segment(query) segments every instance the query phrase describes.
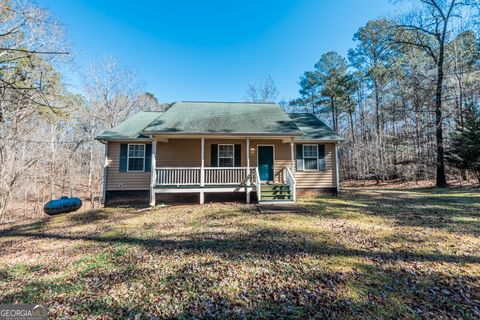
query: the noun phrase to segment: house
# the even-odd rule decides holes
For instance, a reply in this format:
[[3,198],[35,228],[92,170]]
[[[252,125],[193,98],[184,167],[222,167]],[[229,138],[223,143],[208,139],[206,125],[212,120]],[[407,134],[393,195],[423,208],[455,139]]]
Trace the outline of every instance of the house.
[[165,112],[140,112],[97,137],[105,146],[105,158],[103,188],[103,198],[107,205],[117,198],[128,197],[148,198],[151,205],[169,198],[194,195],[200,203],[204,203],[206,197],[217,194],[243,193],[248,203],[254,197],[260,202],[294,202],[298,193],[331,191],[339,192],[338,145],[343,139],[312,114],[286,114],[279,105],[272,103],[192,102],[178,102]]

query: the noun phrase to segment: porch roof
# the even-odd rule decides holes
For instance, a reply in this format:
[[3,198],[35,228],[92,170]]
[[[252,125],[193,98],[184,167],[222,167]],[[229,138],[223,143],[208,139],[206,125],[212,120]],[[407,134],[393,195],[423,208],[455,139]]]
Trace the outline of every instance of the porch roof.
[[184,135],[191,134],[200,134],[213,135],[217,134],[228,135],[258,135],[281,136],[299,136],[303,134],[295,124],[282,109],[281,107],[274,103],[246,103],[224,102],[177,102],[163,115],[152,122],[142,133],[147,134]]
[[300,113],[290,113],[289,116],[297,126],[303,133],[303,135],[295,139],[302,141],[314,140],[319,141],[344,141],[344,139],[340,136],[322,121],[312,114]]
[[163,112],[149,112],[141,111],[123,121],[113,128],[108,130],[104,132],[100,135],[95,138],[98,140],[129,140],[145,139],[149,138],[141,133],[150,123],[162,116]]

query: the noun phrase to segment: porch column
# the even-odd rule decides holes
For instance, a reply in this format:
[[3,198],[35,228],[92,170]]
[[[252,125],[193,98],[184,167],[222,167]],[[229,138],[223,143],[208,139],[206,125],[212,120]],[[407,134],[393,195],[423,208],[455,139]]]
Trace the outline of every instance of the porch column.
[[108,161],[108,142],[105,141],[104,159],[103,178],[103,186],[101,203],[103,204],[105,203],[106,195],[107,179]]
[[[250,155],[249,151],[250,147],[250,140],[248,137],[246,140],[246,162],[247,178],[250,174]],[[250,176],[247,180],[247,185],[250,185],[251,183],[251,178]]]
[[250,140],[248,137],[246,140],[246,171],[247,176],[246,187],[246,202],[249,203],[250,203],[250,190],[247,188],[251,185],[250,166],[250,155],[249,151],[250,147]]
[[292,174],[294,174],[295,164],[294,148],[294,144],[293,139],[290,141],[291,157],[291,170]]
[[[201,163],[200,180],[200,184],[202,188],[205,184],[205,167],[204,152],[205,140],[202,136],[201,141]],[[204,204],[204,193],[202,190],[200,193],[200,204]]]
[[335,161],[336,179],[336,184],[337,196],[340,190],[339,179],[339,162],[338,147],[338,143],[339,142],[335,143]]
[[150,206],[155,206],[155,195],[154,188],[156,184],[156,156],[157,142],[157,138],[155,137],[153,138],[152,139],[152,144],[151,165],[151,173],[150,194]]

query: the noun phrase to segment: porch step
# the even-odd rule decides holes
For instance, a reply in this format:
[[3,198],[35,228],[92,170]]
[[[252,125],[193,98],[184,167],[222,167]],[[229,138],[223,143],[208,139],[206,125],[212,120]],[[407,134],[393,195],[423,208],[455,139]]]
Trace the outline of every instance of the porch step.
[[261,197],[261,201],[266,200],[292,200],[293,202],[293,196],[291,195],[262,195]]
[[273,185],[261,185],[260,189],[261,191],[261,203],[270,202],[276,202],[293,201],[293,196],[289,186],[285,184],[275,184]]
[[273,190],[263,190],[262,188],[261,192],[262,198],[263,196],[276,195],[291,195],[291,191],[289,190],[283,190],[279,191]]
[[261,190],[264,191],[285,191],[283,190],[287,191],[291,189],[290,188],[289,185],[283,184],[274,184],[270,185],[268,184],[264,184],[266,185],[261,185]]

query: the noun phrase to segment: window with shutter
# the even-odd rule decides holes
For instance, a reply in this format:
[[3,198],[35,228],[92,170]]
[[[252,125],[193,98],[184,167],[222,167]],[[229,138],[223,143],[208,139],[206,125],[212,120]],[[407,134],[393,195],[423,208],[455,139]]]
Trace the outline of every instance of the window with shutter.
[[235,160],[234,153],[235,155],[234,149],[234,145],[232,144],[221,144],[219,145],[218,146],[218,167],[234,167],[234,158]]
[[310,145],[307,144],[303,145],[303,156],[304,170],[307,171],[318,171],[318,145]]
[[142,172],[144,171],[145,159],[145,144],[129,144],[128,146],[127,163],[128,164],[127,171],[130,172]]

